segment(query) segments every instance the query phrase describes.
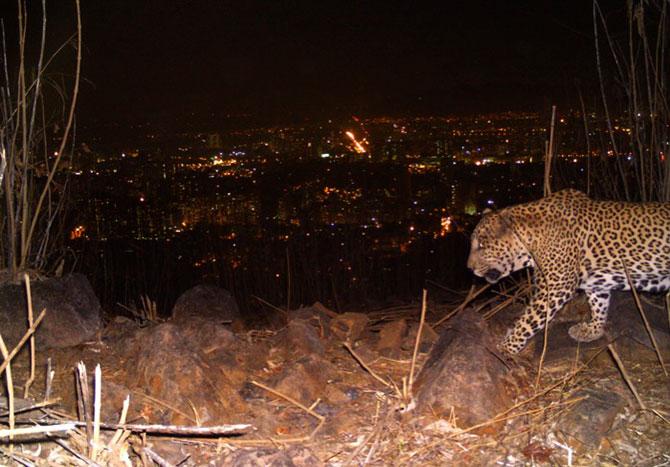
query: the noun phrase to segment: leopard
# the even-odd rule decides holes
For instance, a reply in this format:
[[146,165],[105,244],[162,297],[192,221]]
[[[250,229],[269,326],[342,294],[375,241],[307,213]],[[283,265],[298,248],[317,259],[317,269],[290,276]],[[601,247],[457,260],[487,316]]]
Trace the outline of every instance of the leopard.
[[670,289],[670,202],[631,202],[596,200],[575,189],[564,189],[537,200],[484,213],[471,236],[471,243],[467,266],[475,275],[493,284],[516,271],[529,268],[531,275],[531,294],[522,314],[508,330],[499,347],[501,351],[513,355],[522,351],[533,337],[549,323],[563,306],[580,292],[584,293],[590,309],[590,318],[570,327],[567,333],[578,342],[591,342],[605,336],[610,299],[613,291],[635,289],[642,292],[659,293]]

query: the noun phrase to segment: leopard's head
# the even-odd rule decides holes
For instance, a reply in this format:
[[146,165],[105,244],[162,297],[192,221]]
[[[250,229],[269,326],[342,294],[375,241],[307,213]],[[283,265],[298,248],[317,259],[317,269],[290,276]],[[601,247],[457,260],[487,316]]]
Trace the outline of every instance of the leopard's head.
[[494,283],[515,271],[532,265],[532,257],[515,231],[510,217],[502,211],[485,213],[483,217],[475,229],[471,237],[471,248],[467,263],[467,267],[472,270],[474,274],[485,279],[490,283]]

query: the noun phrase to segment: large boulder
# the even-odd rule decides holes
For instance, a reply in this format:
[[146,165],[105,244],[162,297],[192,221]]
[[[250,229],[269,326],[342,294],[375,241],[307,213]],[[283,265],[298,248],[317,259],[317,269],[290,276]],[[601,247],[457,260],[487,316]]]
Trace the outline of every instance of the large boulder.
[[583,398],[560,417],[560,428],[561,432],[569,434],[571,438],[576,439],[580,443],[573,443],[579,448],[598,448],[610,430],[626,404],[626,390],[620,382],[614,382],[609,379],[591,382],[591,387],[582,388],[575,393],[572,398]]
[[419,412],[448,419],[453,410],[459,426],[464,428],[490,420],[511,406],[513,396],[507,392],[509,374],[506,365],[496,356],[495,341],[488,330],[488,326],[480,314],[471,310],[467,310],[449,321],[431,351],[428,358],[414,384],[415,399]]
[[221,326],[210,322],[210,326],[202,326],[201,322],[193,321],[193,325],[168,322],[142,329],[122,342],[127,374],[124,384],[128,387],[144,393],[152,399],[167,402],[150,412],[143,410],[150,422],[174,424],[194,424],[194,420],[207,425],[235,422],[238,415],[246,408],[238,393],[244,378],[238,376],[238,363],[235,358],[235,351],[243,345],[230,332]]
[[173,307],[172,316],[172,320],[187,320],[194,317],[209,319],[221,323],[230,323],[240,318],[239,308],[235,300],[228,291],[217,286],[201,284],[189,289],[180,296]]
[[[100,304],[87,278],[80,274],[72,274],[59,278],[53,278],[31,282],[33,310],[35,319],[42,310],[46,308],[46,315],[35,334],[38,348],[59,348],[73,346],[94,338],[102,324]],[[0,332],[10,350],[20,339],[28,328],[28,317],[25,284],[3,284],[0,288]]]

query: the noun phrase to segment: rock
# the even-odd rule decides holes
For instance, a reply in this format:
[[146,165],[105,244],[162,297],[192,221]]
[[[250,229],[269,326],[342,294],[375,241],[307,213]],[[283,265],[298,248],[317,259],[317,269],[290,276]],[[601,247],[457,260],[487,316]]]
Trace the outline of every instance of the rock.
[[327,308],[319,302],[315,302],[312,306],[300,308],[289,312],[289,322],[293,320],[301,320],[307,322],[318,330],[320,337],[324,337],[327,338],[331,336],[330,325],[331,320],[339,315]]
[[140,329],[134,337],[122,343],[126,353],[126,386],[142,391],[153,398],[164,402],[176,410],[166,408],[159,404],[146,405],[152,422],[176,424],[192,424],[195,418],[204,425],[223,423],[238,423],[237,415],[247,406],[238,395],[239,387],[227,376],[224,368],[210,366],[200,345],[214,344],[195,341],[176,324],[169,322]]
[[337,436],[355,433],[363,426],[366,424],[365,415],[362,410],[351,407],[351,403],[349,407],[345,406],[341,409],[328,416],[324,429],[327,434],[331,436]]
[[271,448],[261,449],[239,449],[234,451],[221,459],[220,462],[216,462],[216,466],[247,467],[258,467],[262,466],[275,467],[316,467],[324,465],[313,453],[309,448],[299,446],[295,446],[280,450]]
[[312,308],[321,314],[324,315],[328,316],[330,318],[336,318],[339,314],[331,310],[319,302],[317,300],[312,306]]
[[289,319],[301,319],[305,320],[314,319],[321,319],[326,324],[332,319],[337,317],[340,315],[329,309],[319,302],[315,302],[312,306],[299,308],[295,310],[291,310],[289,313]]
[[[545,364],[551,364],[563,362],[573,362],[578,356],[580,361],[584,361],[591,357],[593,353],[602,347],[604,339],[600,339],[595,341],[579,343],[570,337],[568,333],[569,328],[575,324],[575,321],[569,322],[550,323],[547,336],[547,348],[544,360]],[[528,352],[523,355],[531,355],[535,362],[539,362],[543,349],[544,330],[530,342]]]
[[377,350],[380,355],[392,358],[398,358],[400,354],[403,341],[408,329],[405,318],[391,322],[385,323],[380,330],[379,335],[379,339],[377,343]]
[[[434,343],[439,339],[439,335],[428,323],[424,323],[421,339],[420,348],[420,352],[428,352]],[[402,346],[403,350],[413,350],[414,347],[419,326],[418,322],[410,323],[409,329]]]
[[[45,348],[59,348],[73,346],[94,338],[102,324],[100,304],[87,278],[80,274],[72,274],[63,277],[31,282],[33,312],[35,318],[43,309],[47,309],[45,317],[35,333],[38,351]],[[0,287],[0,331],[9,349],[13,348],[28,328],[26,293],[24,285],[5,284]]]
[[330,322],[330,329],[336,337],[344,341],[353,342],[359,338],[363,332],[369,320],[367,315],[360,313],[349,312],[339,315]]
[[176,321],[187,320],[193,317],[198,317],[218,322],[231,323],[240,319],[239,309],[235,300],[229,292],[219,287],[212,285],[198,285],[183,293],[178,299],[175,304],[172,311],[172,319]]
[[309,406],[319,397],[324,398],[330,376],[333,372],[332,364],[314,355],[308,355],[297,360],[288,365],[284,369],[275,379],[274,389],[283,394],[293,398]]
[[[606,336],[593,342],[579,344],[579,355],[581,360],[587,359],[611,340],[619,355],[626,361],[641,362],[657,362],[658,359],[641,316],[638,310],[631,292],[614,292],[612,298]],[[577,355],[578,343],[568,335],[568,329],[577,322],[588,319],[588,310],[582,310],[580,321],[567,321],[550,323],[545,361],[549,363],[564,360],[574,360]],[[643,294],[642,305],[662,355],[666,360],[670,360],[670,337],[666,311],[663,308],[663,297]],[[543,332],[532,341],[534,358],[539,360],[543,345]],[[610,367],[613,362],[605,352],[596,362]]]
[[591,448],[598,448],[602,440],[611,428],[618,414],[624,407],[626,402],[621,385],[614,386],[611,381],[605,380],[603,387],[590,387],[579,390],[572,397],[576,398],[581,397],[586,397],[574,405],[567,414],[562,417],[559,423],[560,430]]
[[495,341],[490,334],[487,324],[479,314],[471,310],[467,310],[448,322],[448,326],[443,330],[438,341],[433,347],[425,364],[415,382],[414,388],[415,400],[419,412],[444,418],[448,418],[453,407],[459,427],[464,428],[486,421],[510,407],[512,403],[512,395],[507,392],[508,369],[495,354]]
[[274,337],[273,341],[274,345],[283,349],[285,357],[292,355],[304,356],[313,354],[322,356],[325,351],[324,346],[315,327],[309,324],[309,322],[299,319],[295,319],[290,321],[286,328],[281,331]]
[[187,339],[200,348],[203,352],[208,354],[223,348],[225,349],[239,346],[238,340],[233,332],[225,326],[221,324],[214,323],[209,319],[201,317],[192,317],[186,322],[182,322],[176,323],[180,329],[183,337]]
[[[637,362],[643,361],[658,362],[657,356],[641,315],[635,303],[634,298],[631,292],[620,292],[613,294],[610,310],[610,322],[608,327],[613,338],[619,337],[614,344],[616,349],[624,360],[629,360]],[[662,295],[641,294],[643,310],[648,321],[659,349],[666,362],[670,359],[670,339],[668,317]]]

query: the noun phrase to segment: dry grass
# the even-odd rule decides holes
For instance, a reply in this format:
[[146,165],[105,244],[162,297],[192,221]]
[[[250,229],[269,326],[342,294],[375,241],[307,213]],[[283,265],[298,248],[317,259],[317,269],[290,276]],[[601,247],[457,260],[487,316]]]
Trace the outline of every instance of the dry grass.
[[[403,357],[395,360],[380,358],[366,363],[350,344],[346,346],[350,356],[340,351],[338,355],[351,376],[340,383],[355,387],[372,395],[356,409],[356,422],[346,433],[336,436],[327,428],[332,415],[319,399],[309,406],[252,378],[252,384],[273,396],[275,400],[259,401],[254,409],[280,414],[298,409],[297,416],[306,423],[297,435],[282,437],[255,434],[239,438],[229,438],[233,434],[248,434],[253,429],[249,425],[237,424],[212,427],[127,423],[131,399],[124,399],[117,424],[103,423],[100,418],[102,378],[98,369],[91,388],[84,368],[80,369],[79,403],[81,416],[77,420],[50,408],[49,403],[41,402],[14,410],[15,426],[0,431],[5,440],[12,434],[15,446],[30,436],[61,446],[49,461],[75,465],[132,465],[169,463],[171,458],[163,454],[158,435],[211,452],[231,452],[237,449],[286,449],[290,446],[307,446],[319,458],[330,465],[490,465],[497,462],[572,465],[578,462],[596,464],[617,458],[619,464],[627,464],[630,459],[625,452],[620,452],[618,436],[630,445],[625,428],[615,428],[610,438],[612,446],[597,451],[587,450],[563,430],[562,420],[569,411],[585,399],[582,391],[604,378],[615,379],[621,374],[646,411],[631,410],[626,419],[635,420],[637,430],[643,432],[650,422],[640,415],[646,413],[667,430],[669,406],[666,398],[639,384],[640,366],[624,367],[620,361],[608,368],[592,369],[592,364],[608,347],[603,347],[582,364],[579,359],[546,364],[538,385],[533,385],[538,370],[531,365],[516,365],[512,370],[517,381],[524,381],[513,406],[476,425],[462,425],[456,412],[441,420],[404,411],[411,392],[415,373],[427,356],[418,351],[422,337],[421,329],[428,309],[428,297],[423,293],[418,331],[411,348],[403,351]],[[0,449],[0,454],[8,460],[33,464],[41,460],[25,451]],[[509,304],[524,297],[526,284],[520,282],[499,295],[497,300]],[[489,304],[481,310],[485,315],[501,305],[484,298],[479,300]],[[273,334],[254,334],[248,339],[262,341]],[[389,309],[389,317],[398,318],[398,309]],[[380,309],[376,317],[381,321],[389,321]],[[154,404],[164,407],[171,404],[155,399]],[[364,374],[357,366],[362,367],[373,379]],[[415,307],[408,312],[417,317]]]

